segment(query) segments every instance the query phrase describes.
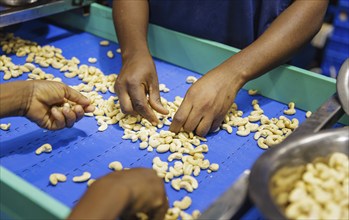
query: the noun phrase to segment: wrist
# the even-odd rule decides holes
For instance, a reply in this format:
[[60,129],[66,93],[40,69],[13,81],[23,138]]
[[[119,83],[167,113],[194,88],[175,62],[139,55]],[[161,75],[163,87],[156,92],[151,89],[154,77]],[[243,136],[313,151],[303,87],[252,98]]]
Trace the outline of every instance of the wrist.
[[21,93],[22,98],[21,99],[21,103],[18,114],[21,116],[26,116],[32,103],[33,98],[34,94],[34,86],[35,82],[31,80],[32,81],[25,81],[23,82],[24,86]]
[[220,75],[215,77],[219,77],[221,82],[229,87],[234,90],[238,90],[242,88],[248,80],[248,75],[245,70],[240,66],[233,63],[229,63],[225,62],[219,66],[213,71],[219,74]]
[[32,96],[33,92],[33,83],[28,81],[18,81],[14,82],[11,82],[2,84],[1,87],[0,98],[1,104],[0,117],[19,116],[24,116],[28,110],[30,105],[30,100]]
[[128,49],[122,50],[121,54],[122,58],[122,62],[124,63],[128,62],[132,60],[135,60],[147,58],[151,58],[151,55],[148,49],[149,48],[138,48],[136,49]]

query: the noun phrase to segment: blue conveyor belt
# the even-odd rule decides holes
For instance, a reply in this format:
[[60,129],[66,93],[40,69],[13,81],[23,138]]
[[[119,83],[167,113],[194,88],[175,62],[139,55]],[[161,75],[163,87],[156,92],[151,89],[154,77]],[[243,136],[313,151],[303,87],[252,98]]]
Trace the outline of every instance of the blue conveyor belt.
[[[123,131],[118,125],[111,126],[104,132],[98,132],[96,122],[93,117],[85,117],[71,128],[58,131],[49,131],[41,129],[33,123],[24,118],[13,117],[1,119],[1,123],[12,123],[10,131],[0,131],[0,164],[69,207],[73,207],[87,188],[86,183],[72,183],[72,177],[88,171],[92,174],[92,178],[98,178],[112,171],[107,167],[110,162],[117,160],[121,162],[124,167],[151,167],[153,157],[158,156],[165,161],[169,153],[161,154],[138,149],[138,143],[122,139]],[[252,133],[247,137],[240,137],[236,135],[236,127],[231,135],[224,130],[208,136],[209,151],[205,156],[212,162],[218,163],[220,167],[219,171],[210,173],[202,171],[197,178],[199,182],[199,188],[190,194],[193,203],[188,212],[198,209],[203,211],[231,186],[238,177],[245,169],[249,169],[253,163],[264,151],[257,146]],[[99,61],[94,65],[101,69],[105,74],[118,73],[121,67],[121,58],[119,53],[111,60],[105,55],[109,49],[114,51],[119,47],[115,42],[106,47],[98,45],[102,39],[91,34],[63,28],[52,25],[40,20],[37,20],[6,28],[5,32],[14,32],[16,36],[37,42],[41,45],[49,44],[62,49],[64,57],[69,58],[76,56],[83,63],[88,64],[87,59],[95,56]],[[177,94],[183,98],[190,85],[185,82],[187,76],[192,75],[198,77],[202,76],[196,73],[162,61],[155,58],[160,83],[165,83],[171,92],[160,94],[171,102]],[[261,96],[249,96],[246,90],[241,90],[238,94],[235,102],[242,111],[247,115],[253,110],[251,105],[252,99],[258,99],[261,107],[269,118],[283,115],[283,110],[288,109],[286,105]],[[54,172],[59,172],[67,175],[69,181],[53,186],[49,185],[48,176]],[[53,74],[62,78],[64,82],[70,85],[76,85],[82,82],[77,77],[72,79],[65,78],[61,72],[52,68],[44,68],[45,72]],[[170,203],[181,198],[188,193],[184,189],[178,192],[172,189],[169,183],[165,183]],[[35,155],[34,150],[45,143],[50,143],[53,147],[53,151],[48,154]],[[292,118],[297,118],[301,123],[305,118],[305,111],[298,110]],[[245,218],[262,218],[257,210],[252,210]],[[19,58],[11,54],[14,64],[25,64],[25,58]],[[18,78],[9,80],[23,80],[27,79],[27,73]],[[1,77],[1,84],[5,81]],[[167,125],[162,129],[168,129]],[[106,99],[110,94],[105,95]]]

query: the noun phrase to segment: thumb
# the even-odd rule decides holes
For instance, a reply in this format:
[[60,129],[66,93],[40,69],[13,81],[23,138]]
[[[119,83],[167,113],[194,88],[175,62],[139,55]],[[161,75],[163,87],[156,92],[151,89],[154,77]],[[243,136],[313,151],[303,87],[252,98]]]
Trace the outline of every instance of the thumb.
[[86,106],[90,104],[90,100],[79,92],[73,89],[68,86],[64,85],[64,97],[70,101],[75,102],[77,104],[84,106]]
[[170,112],[162,105],[160,97],[159,86],[158,84],[152,83],[150,88],[149,91],[149,102],[152,108],[158,112],[162,114],[166,115]]

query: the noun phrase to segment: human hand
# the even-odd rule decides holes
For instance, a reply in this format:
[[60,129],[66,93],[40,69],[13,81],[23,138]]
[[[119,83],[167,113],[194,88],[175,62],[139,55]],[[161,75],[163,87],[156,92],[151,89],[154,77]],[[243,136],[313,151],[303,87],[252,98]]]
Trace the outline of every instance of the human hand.
[[[23,82],[28,84],[29,91],[27,96],[28,100],[24,113],[25,117],[34,122],[40,127],[51,130],[57,130],[66,127],[72,127],[74,123],[78,121],[83,117],[85,112],[94,112],[94,107],[87,98],[78,92],[64,84],[63,83],[37,80]],[[63,106],[63,103],[72,102],[76,104],[71,108],[65,106],[61,108],[58,106]]]
[[141,55],[136,55],[124,61],[121,71],[115,83],[115,90],[118,95],[121,108],[123,113],[127,114],[136,115],[138,114],[150,121],[154,125],[159,122],[153,111],[153,109],[162,114],[168,114],[168,110],[161,104],[158,79],[154,63],[150,55],[148,54],[143,54]]
[[218,68],[216,68],[202,77],[191,86],[187,92],[181,105],[175,115],[170,126],[170,130],[173,132],[178,133],[182,127],[187,132],[195,131],[196,134],[200,136],[205,136],[210,131],[214,131],[219,127],[230,107],[234,101],[237,91],[242,87],[242,83],[238,76],[232,76],[226,72]]
[[92,184],[68,217],[68,219],[117,219],[119,216],[122,219],[137,219],[137,213],[143,213],[147,215],[149,219],[158,220],[162,220],[167,212],[168,206],[163,180],[159,178],[154,170],[142,168],[135,168],[133,169],[113,172],[99,179]]

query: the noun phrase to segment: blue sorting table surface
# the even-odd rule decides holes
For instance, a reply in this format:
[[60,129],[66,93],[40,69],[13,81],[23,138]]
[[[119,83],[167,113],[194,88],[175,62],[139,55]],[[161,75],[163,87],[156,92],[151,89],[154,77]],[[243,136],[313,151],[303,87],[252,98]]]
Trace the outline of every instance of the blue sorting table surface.
[[[107,164],[118,159],[126,167],[146,167],[151,168],[153,157],[158,156],[165,161],[170,153],[160,154],[155,151],[149,152],[138,148],[139,144],[122,139],[123,131],[118,125],[111,126],[104,132],[98,132],[96,121],[93,117],[85,117],[71,128],[57,131],[48,131],[40,128],[26,119],[18,117],[2,118],[0,123],[12,123],[9,131],[0,131],[0,163],[9,170],[69,207],[72,208],[87,189],[86,183],[73,183],[72,177],[88,171],[92,174],[92,178],[98,178],[110,172]],[[209,152],[204,156],[212,162],[219,163],[220,169],[216,172],[208,173],[203,170],[197,178],[199,182],[199,188],[191,193],[187,193],[184,189],[178,192],[171,188],[169,183],[165,184],[170,204],[188,194],[190,195],[193,201],[192,205],[187,211],[191,213],[194,209],[198,209],[202,212],[233,184],[244,170],[249,169],[253,163],[264,151],[257,146],[252,134],[246,137],[240,137],[236,135],[236,127],[230,135],[224,130],[208,136]],[[40,45],[51,45],[63,49],[63,55],[67,58],[76,57],[80,59],[81,63],[91,65],[87,61],[89,57],[96,57],[99,61],[94,65],[102,70],[104,74],[119,73],[121,66],[121,58],[119,53],[111,60],[106,55],[108,50],[114,51],[119,47],[115,42],[105,47],[98,45],[102,38],[83,32],[67,29],[50,24],[42,20],[36,20],[5,28],[4,32],[13,32],[16,36],[36,42]],[[175,96],[183,97],[190,85],[185,82],[188,75],[198,77],[202,75],[156,59],[155,63],[159,77],[159,83],[165,83],[170,90],[170,93],[161,93],[168,101],[173,101]],[[251,103],[253,99],[258,99],[261,107],[269,118],[283,116],[283,110],[287,109],[286,105],[259,95],[249,96],[246,90],[241,90],[238,94],[235,101],[239,109],[243,111],[246,117],[253,109]],[[64,173],[69,178],[66,182],[53,186],[49,184],[48,176],[54,172]],[[46,73],[51,73],[62,78],[64,83],[71,85],[76,85],[82,82],[76,77],[72,79],[65,78],[61,72],[52,68],[43,68]],[[46,154],[36,155],[34,151],[44,143],[50,143],[53,147],[53,152]],[[252,209],[244,218],[249,219],[258,219],[262,217],[256,209]],[[305,112],[298,109],[297,114],[288,118],[296,118],[301,122],[305,120]],[[14,64],[25,64],[25,57],[20,58],[11,54]],[[23,74],[21,77],[9,81],[27,79],[27,74]],[[104,97],[106,98],[112,94],[107,93]],[[1,84],[5,81],[1,77]],[[167,125],[163,129],[168,130]]]

